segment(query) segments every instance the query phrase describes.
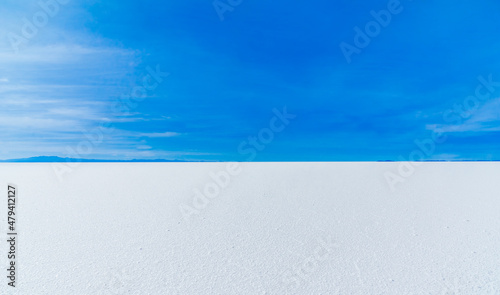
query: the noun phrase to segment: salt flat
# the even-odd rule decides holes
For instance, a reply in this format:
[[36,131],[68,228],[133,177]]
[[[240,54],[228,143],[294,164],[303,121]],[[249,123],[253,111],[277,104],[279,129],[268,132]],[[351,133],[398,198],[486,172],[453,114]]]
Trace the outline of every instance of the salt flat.
[[[398,163],[246,163],[228,168],[226,163],[89,163],[80,165],[59,179],[52,164],[1,164],[0,171],[1,194],[7,199],[7,182],[18,186],[17,220],[19,235],[16,288],[7,287],[7,201],[0,207],[3,241],[0,245],[0,260],[2,267],[1,294],[73,294],[398,294],[500,294],[500,163],[424,163],[392,192],[383,174],[388,171],[397,171]],[[213,179],[225,173],[231,177],[218,183]],[[206,188],[211,198],[200,196]]]

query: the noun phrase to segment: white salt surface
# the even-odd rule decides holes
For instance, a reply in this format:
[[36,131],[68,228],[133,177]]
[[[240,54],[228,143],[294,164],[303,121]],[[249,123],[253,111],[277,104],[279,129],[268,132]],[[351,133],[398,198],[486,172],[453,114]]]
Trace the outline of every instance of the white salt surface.
[[[392,193],[384,177],[386,171],[397,171],[398,163],[244,163],[240,174],[232,177],[227,187],[186,220],[179,209],[180,204],[193,206],[194,190],[213,182],[208,173],[226,170],[226,163],[116,163],[92,163],[79,166],[59,180],[51,164],[4,164],[0,166],[1,201],[0,214],[3,241],[0,245],[1,279],[0,294],[54,295],[135,294],[468,294],[500,294],[500,163],[424,163]],[[18,185],[18,250],[16,288],[7,287],[7,191],[7,182]]]

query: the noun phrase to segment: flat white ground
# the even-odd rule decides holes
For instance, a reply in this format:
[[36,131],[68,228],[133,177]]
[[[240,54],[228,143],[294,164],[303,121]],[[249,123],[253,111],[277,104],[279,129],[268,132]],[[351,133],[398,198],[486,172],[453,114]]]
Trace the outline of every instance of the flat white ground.
[[[1,241],[0,246],[1,278],[0,293],[37,295],[150,294],[472,294],[500,294],[500,163],[423,163],[392,192],[384,177],[386,171],[397,172],[399,163],[242,163],[239,175],[231,176],[229,184],[211,199],[195,198],[194,189],[215,188],[210,174],[226,170],[226,163],[150,163],[82,164],[59,179],[50,164],[0,164],[0,197]],[[6,240],[7,182],[18,185],[18,276],[16,289],[7,286],[7,245]],[[185,209],[191,207],[196,214],[182,216],[180,205]]]

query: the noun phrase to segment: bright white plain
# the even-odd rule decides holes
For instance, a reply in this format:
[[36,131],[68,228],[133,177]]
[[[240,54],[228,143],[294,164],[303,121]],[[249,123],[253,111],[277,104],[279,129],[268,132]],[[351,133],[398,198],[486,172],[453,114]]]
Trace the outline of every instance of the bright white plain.
[[[207,184],[214,184],[209,172],[217,173],[226,169],[226,163],[102,163],[82,164],[59,180],[51,164],[1,164],[0,169],[1,194],[4,200],[0,208],[2,235],[0,249],[2,274],[0,293],[37,295],[152,294],[464,294],[500,294],[500,163],[424,163],[392,192],[384,177],[386,171],[397,172],[398,163],[243,163],[239,174],[231,177],[227,186],[211,199],[195,199],[194,189],[203,190]],[[18,275],[15,289],[7,286],[7,182],[18,186]],[[182,216],[180,205],[185,209],[191,207],[196,214]]]

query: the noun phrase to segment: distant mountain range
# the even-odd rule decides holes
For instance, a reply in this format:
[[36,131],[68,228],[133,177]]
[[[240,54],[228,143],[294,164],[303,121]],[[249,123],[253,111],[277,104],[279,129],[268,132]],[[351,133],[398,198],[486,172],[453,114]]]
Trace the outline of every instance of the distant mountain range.
[[[0,160],[0,162],[11,162],[20,163],[24,162],[39,163],[62,162],[191,162],[193,161],[177,160],[153,159],[149,160],[140,160],[136,159],[130,160],[113,160],[91,159],[65,158],[54,156],[39,156],[37,157],[24,158],[16,159]],[[209,162],[207,161],[196,161],[199,162]]]

